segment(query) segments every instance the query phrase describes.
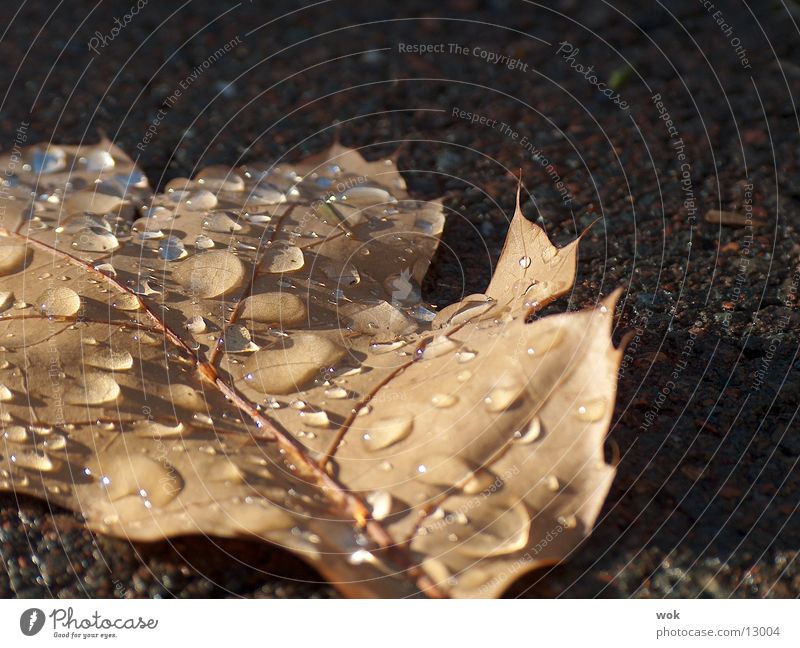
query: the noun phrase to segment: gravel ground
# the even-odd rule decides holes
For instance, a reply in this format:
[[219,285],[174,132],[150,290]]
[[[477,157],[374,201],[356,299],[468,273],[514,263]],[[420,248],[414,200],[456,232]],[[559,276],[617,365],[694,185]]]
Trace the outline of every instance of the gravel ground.
[[[587,3],[565,0],[542,7],[514,0],[417,2],[228,3],[224,2],[150,3],[131,16],[131,0],[98,3],[1,3],[0,14],[3,100],[0,119],[7,149],[21,120],[30,122],[27,139],[77,143],[103,132],[134,154],[155,184],[192,173],[196,165],[301,156],[324,148],[335,136],[375,157],[401,147],[399,161],[414,194],[425,199],[445,194],[450,217],[427,287],[427,298],[440,306],[485,286],[513,209],[515,183],[510,174],[521,168],[529,195],[524,208],[561,244],[599,218],[582,245],[579,279],[574,293],[553,306],[554,310],[587,306],[619,285],[627,289],[618,312],[619,332],[632,331],[608,447],[609,457],[619,457],[618,473],[594,535],[567,564],[514,582],[508,596],[627,597],[793,597],[800,594],[797,392],[800,385],[798,288],[799,124],[791,89],[800,87],[797,2],[721,2],[710,12],[698,1]],[[295,558],[262,545],[240,541],[186,538],[146,545],[90,535],[76,515],[6,493],[0,496],[0,597],[336,596],[335,592]],[[739,213],[722,223],[705,219],[709,209]],[[442,52],[412,52],[405,46],[443,43]],[[480,114],[496,123],[472,123],[453,109]],[[511,57],[496,63],[489,54]]]

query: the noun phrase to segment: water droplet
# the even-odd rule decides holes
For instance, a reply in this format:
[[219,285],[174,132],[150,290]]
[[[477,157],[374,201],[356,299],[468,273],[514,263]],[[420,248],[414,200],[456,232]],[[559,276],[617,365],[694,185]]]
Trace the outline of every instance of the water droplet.
[[529,444],[539,439],[541,435],[542,429],[541,421],[538,416],[535,416],[527,426],[522,430],[515,433],[514,438],[515,442],[522,444]]
[[113,168],[116,165],[114,159],[109,152],[99,149],[94,149],[85,156],[86,170],[93,172],[101,172],[107,169]]
[[311,427],[322,428],[326,428],[330,426],[330,421],[326,411],[300,411],[300,417],[303,423]]
[[324,395],[328,398],[335,399],[335,400],[347,398],[349,396],[349,392],[345,389],[336,385],[325,390]]
[[413,418],[409,415],[378,419],[370,423],[367,434],[366,432],[362,438],[367,448],[372,451],[376,451],[390,446],[404,439],[409,436],[413,428]]
[[589,422],[601,420],[606,412],[606,404],[605,399],[596,399],[579,406],[577,410],[577,415],[580,420]]
[[118,500],[131,495],[140,497],[144,503],[149,502],[151,506],[162,507],[173,501],[184,487],[183,479],[176,469],[165,462],[155,460],[142,454],[127,453],[103,457],[96,472],[103,475],[101,482],[112,500]]
[[372,343],[368,346],[372,352],[376,354],[383,354],[398,349],[406,344],[406,342],[402,340],[396,340],[398,341],[386,342],[380,342]]
[[382,203],[397,202],[395,198],[387,191],[378,187],[366,186],[361,185],[348,188],[336,198],[344,201],[366,206],[378,204]]
[[224,233],[231,233],[239,231],[242,229],[242,225],[235,220],[226,212],[215,212],[204,219],[203,223],[203,227],[213,232]]
[[441,335],[433,338],[421,351],[421,358],[425,360],[442,356],[453,351],[458,348],[458,344],[447,336],[445,335]]
[[499,379],[484,400],[486,408],[489,412],[500,412],[505,410],[517,403],[524,390],[524,384],[520,381],[506,374]]
[[28,434],[25,427],[18,425],[11,425],[4,428],[3,438],[8,442],[17,443],[25,443],[28,439]]
[[106,347],[96,350],[91,350],[85,354],[85,363],[90,366],[113,371],[123,371],[129,369],[133,366],[133,359],[131,354],[125,350],[116,350],[110,347]]
[[106,403],[115,401],[120,393],[120,388],[116,381],[108,374],[100,373],[88,373],[84,375],[84,380],[78,384],[72,385],[65,391],[65,400],[69,403],[77,405],[100,405]]
[[474,295],[464,300],[456,312],[448,321],[453,325],[460,325],[482,315],[494,307],[495,303],[489,296],[482,295]]
[[214,240],[207,236],[201,234],[196,237],[195,242],[195,247],[203,250],[213,248],[215,244]]
[[527,256],[524,256],[519,259],[518,263],[521,268],[526,269],[530,267],[531,263],[531,258]]
[[187,256],[184,244],[177,236],[168,236],[165,240],[160,243],[158,249],[159,258],[169,261],[177,260]]
[[16,243],[6,240],[0,239],[0,276],[10,275],[22,269],[29,257],[31,252],[24,243]]
[[32,153],[31,170],[37,174],[47,174],[62,170],[66,167],[66,154],[64,150],[55,146],[51,146],[44,150],[35,149]]
[[462,487],[464,493],[468,495],[476,495],[485,491],[492,492],[498,488],[500,484],[497,477],[489,471],[484,469],[480,469],[472,473]]
[[137,187],[142,188],[147,186],[147,179],[143,172],[137,169],[133,169],[127,174],[114,175],[114,181],[119,186],[120,190],[123,195],[130,193],[130,189]]
[[89,252],[108,252],[114,250],[119,247],[119,242],[115,235],[103,228],[95,227],[87,227],[75,233],[73,237],[72,246],[77,250]]
[[477,353],[467,350],[463,350],[456,353],[456,359],[459,363],[463,363],[468,362],[472,360],[476,357]]
[[112,304],[116,309],[123,311],[133,311],[141,309],[141,302],[137,296],[129,293],[121,293],[114,296]]
[[393,507],[393,499],[391,494],[386,491],[380,490],[369,493],[365,498],[371,507],[371,515],[373,519],[380,521],[384,520],[391,512]]
[[504,502],[486,498],[483,503],[472,511],[469,531],[464,540],[459,546],[458,551],[468,557],[479,558],[510,554],[524,549],[528,544],[531,524],[530,517],[522,502]]
[[187,321],[186,325],[186,329],[194,334],[198,334],[203,333],[206,329],[206,323],[203,317],[198,315],[193,317]]
[[331,366],[345,355],[345,349],[329,339],[316,334],[299,334],[291,337],[283,348],[263,349],[253,354],[245,363],[244,372],[248,383],[254,388],[266,394],[287,394],[299,391],[302,387],[323,370]]
[[81,309],[81,300],[78,294],[74,290],[64,287],[48,288],[37,298],[36,303],[38,310],[46,316],[67,317],[74,315]]
[[301,298],[295,294],[284,292],[267,292],[249,296],[241,303],[241,319],[279,325],[283,327],[288,327],[303,323],[307,320],[307,312],[305,304]]
[[157,422],[153,420],[141,420],[133,423],[133,430],[136,435],[140,437],[152,438],[173,437],[182,435],[185,429],[183,423],[179,422],[174,425],[168,425]]
[[[94,188],[75,192],[67,196],[64,200],[63,205],[66,212],[72,214],[86,212],[93,214],[108,214],[117,211],[124,203],[124,199],[116,194],[119,188],[102,185],[94,185]],[[102,193],[103,189],[112,191],[112,193]]]
[[353,286],[358,284],[361,280],[360,274],[355,266],[349,263],[343,265],[333,262],[327,262],[322,265],[323,273],[330,279],[336,282],[337,285],[346,286]]
[[43,472],[48,472],[54,470],[55,464],[48,454],[43,452],[39,452],[32,450],[27,451],[20,451],[10,455],[9,459],[12,464],[20,467]]
[[262,185],[258,185],[251,190],[246,199],[246,206],[269,205],[279,204],[286,202],[286,196],[280,191],[272,187]]
[[207,426],[213,426],[213,419],[209,416],[205,414],[199,413],[193,413],[193,419],[197,422]]
[[254,352],[261,348],[253,342],[251,333],[246,327],[240,324],[232,324],[225,329],[224,336],[219,342],[224,345],[225,351],[231,353]]
[[196,175],[195,180],[209,191],[242,191],[245,187],[244,179],[234,171],[218,164],[203,169]]
[[537,331],[534,336],[532,345],[528,347],[527,351],[528,355],[535,356],[540,356],[551,351],[560,346],[564,338],[562,330],[554,327],[541,331]]
[[210,210],[216,207],[218,201],[216,195],[209,191],[203,189],[195,191],[183,196],[185,199],[187,207],[193,211],[197,211]]
[[304,266],[304,258],[302,250],[296,246],[281,242],[272,245],[265,251],[262,263],[263,271],[271,273],[283,273],[298,270]]
[[459,400],[458,396],[451,394],[447,394],[439,393],[434,395],[431,399],[431,403],[434,407],[439,408],[448,408],[454,406]]
[[15,297],[13,292],[7,291],[0,291],[0,312],[3,312],[11,307],[15,301]]
[[201,254],[191,257],[180,264],[174,273],[174,279],[192,294],[206,298],[215,297],[226,293],[241,284],[245,276],[245,267],[241,260],[233,254],[225,250],[212,250]]
[[44,442],[43,446],[45,450],[54,451],[58,451],[62,450],[66,448],[67,442],[66,437],[60,434],[56,434],[48,437]]
[[400,273],[389,276],[384,283],[384,287],[392,302],[396,304],[413,305],[418,304],[421,300],[421,288],[411,274],[410,270],[405,270]]
[[468,370],[462,370],[456,375],[456,379],[460,382],[465,382],[469,380],[472,376],[472,372]]
[[549,475],[544,479],[544,483],[547,489],[553,492],[556,492],[560,490],[561,486],[557,476],[553,475]]

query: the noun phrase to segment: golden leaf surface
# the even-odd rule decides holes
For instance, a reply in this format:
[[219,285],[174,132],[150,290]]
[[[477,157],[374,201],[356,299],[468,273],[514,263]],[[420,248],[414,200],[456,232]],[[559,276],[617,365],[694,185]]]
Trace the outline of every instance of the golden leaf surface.
[[357,151],[339,146],[297,164],[208,167],[192,179],[173,179],[161,194],[152,197],[145,178],[122,151],[105,140],[92,147],[32,147],[6,156],[0,237],[0,411],[4,439],[0,449],[0,488],[39,497],[82,513],[91,529],[140,541],[193,533],[260,538],[299,554],[348,596],[497,596],[523,572],[565,559],[590,532],[615,472],[603,459],[603,444],[613,410],[620,353],[609,340],[615,296],[591,310],[529,320],[532,313],[573,286],[578,241],[560,250],[516,208],[507,242],[487,291],[435,312],[422,301],[420,287],[445,225],[442,204],[411,199],[393,160],[367,162]]

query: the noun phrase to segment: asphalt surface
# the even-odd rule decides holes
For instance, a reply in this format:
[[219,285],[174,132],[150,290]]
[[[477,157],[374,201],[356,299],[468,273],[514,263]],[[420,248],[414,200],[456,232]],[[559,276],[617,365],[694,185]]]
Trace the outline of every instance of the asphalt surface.
[[[576,290],[551,310],[588,306],[620,285],[626,290],[618,312],[618,336],[632,331],[608,445],[609,458],[619,458],[618,473],[593,536],[567,564],[527,576],[511,586],[508,596],[627,597],[794,597],[800,594],[800,517],[798,513],[799,269],[800,148],[796,102],[800,81],[799,8],[796,2],[718,3],[711,11],[698,1],[586,3],[566,0],[541,6],[518,1],[360,2],[147,3],[133,16],[131,0],[98,3],[1,3],[0,148],[8,149],[21,122],[29,122],[28,141],[82,142],[103,132],[135,156],[156,186],[208,164],[298,157],[323,149],[336,136],[373,158],[400,148],[399,162],[413,194],[426,199],[445,194],[449,215],[442,246],[425,287],[428,300],[441,306],[485,287],[515,204],[513,173],[522,168],[526,191],[525,211],[562,244],[599,218],[582,245]],[[207,538],[182,538],[150,545],[90,535],[77,515],[3,493],[0,498],[0,597],[191,597],[195,596],[326,597],[337,594],[298,560],[262,544]],[[709,209],[738,213],[707,222]]]

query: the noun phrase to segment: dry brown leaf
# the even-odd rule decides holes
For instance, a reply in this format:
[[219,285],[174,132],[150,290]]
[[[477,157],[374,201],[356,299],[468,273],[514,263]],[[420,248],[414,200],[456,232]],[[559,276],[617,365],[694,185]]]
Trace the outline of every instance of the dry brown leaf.
[[299,554],[347,594],[359,596],[497,596],[522,572],[565,559],[590,532],[615,471],[603,460],[603,443],[612,413],[620,353],[609,340],[614,296],[596,309],[528,321],[531,313],[573,286],[578,241],[559,251],[518,209],[487,294],[471,296],[434,314],[421,300],[420,286],[445,224],[441,203],[411,200],[392,160],[367,162],[356,151],[339,146],[294,166],[247,165],[236,170],[214,167],[169,183],[164,193],[150,199],[145,181],[125,154],[105,141],[96,146],[29,149],[1,161],[16,170],[2,193],[0,408],[5,441],[0,446],[0,487],[34,495],[81,512],[96,531],[144,541],[191,533],[262,538]]

